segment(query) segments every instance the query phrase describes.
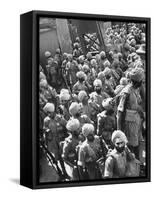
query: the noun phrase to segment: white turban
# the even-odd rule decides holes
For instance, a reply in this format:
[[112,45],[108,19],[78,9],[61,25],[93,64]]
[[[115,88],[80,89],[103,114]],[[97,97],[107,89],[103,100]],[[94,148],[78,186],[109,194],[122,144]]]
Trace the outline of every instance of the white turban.
[[72,132],[77,131],[80,127],[80,123],[78,119],[70,119],[67,123],[66,127],[68,131]]
[[81,103],[83,100],[87,95],[87,93],[83,90],[81,90],[78,95],[78,99]]
[[70,95],[68,90],[66,89],[62,89],[60,92],[59,98],[61,99],[59,100],[69,100],[70,99]]
[[109,75],[111,73],[111,69],[107,67],[106,67],[103,72],[105,76]]
[[122,77],[120,80],[120,85],[127,85],[128,83],[128,81],[126,77]]
[[50,57],[51,56],[51,52],[47,51],[44,53],[44,54],[46,58]]
[[132,69],[129,74],[131,80],[133,80],[137,82],[139,82],[143,80],[144,78],[144,73],[143,69],[139,68],[134,68],[136,69]]
[[45,75],[41,70],[40,75],[40,80],[44,79],[45,80],[46,80],[46,76]]
[[86,79],[86,74],[82,71],[80,71],[76,73],[77,78],[82,78]]
[[92,67],[93,66],[97,65],[97,63],[95,59],[92,59],[90,63],[91,63]]
[[126,145],[128,142],[126,135],[120,130],[117,130],[112,133],[112,138],[111,139],[114,145],[116,139],[118,138],[122,139],[122,140]]
[[77,102],[72,102],[69,108],[69,112],[73,117],[75,115],[80,111],[81,107]]
[[48,84],[46,79],[42,79],[40,82],[40,87],[46,87]]
[[102,81],[100,79],[96,79],[93,83],[94,86],[97,86],[102,87]]
[[110,67],[111,65],[111,64],[107,59],[104,63],[104,67],[107,68],[105,67]]
[[46,112],[47,113],[48,112],[53,113],[55,111],[55,107],[53,103],[46,103],[46,104],[43,109],[45,113]]
[[86,138],[89,134],[93,134],[94,136],[94,126],[92,124],[88,123],[84,124],[82,128],[82,132]]

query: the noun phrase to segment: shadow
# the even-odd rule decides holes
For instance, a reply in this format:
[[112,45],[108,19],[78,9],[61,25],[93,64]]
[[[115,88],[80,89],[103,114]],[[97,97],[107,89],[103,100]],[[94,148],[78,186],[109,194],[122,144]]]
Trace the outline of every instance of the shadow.
[[20,185],[20,179],[16,178],[10,178],[10,181],[18,185]]

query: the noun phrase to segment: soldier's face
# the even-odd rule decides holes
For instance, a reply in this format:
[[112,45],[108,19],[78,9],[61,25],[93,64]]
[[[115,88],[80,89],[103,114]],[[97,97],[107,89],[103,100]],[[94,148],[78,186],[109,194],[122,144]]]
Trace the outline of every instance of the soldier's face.
[[95,141],[94,140],[94,135],[92,134],[90,134],[87,136],[87,140],[91,142]]
[[95,90],[98,94],[99,93],[101,92],[101,87],[99,86],[95,86]]
[[118,152],[121,153],[123,152],[125,148],[125,144],[121,138],[117,138],[115,141],[115,147]]
[[141,87],[142,83],[142,81],[138,82],[137,81],[133,81],[133,87],[137,89],[137,88]]
[[69,101],[65,100],[61,100],[61,104],[63,105],[67,105],[67,102]]

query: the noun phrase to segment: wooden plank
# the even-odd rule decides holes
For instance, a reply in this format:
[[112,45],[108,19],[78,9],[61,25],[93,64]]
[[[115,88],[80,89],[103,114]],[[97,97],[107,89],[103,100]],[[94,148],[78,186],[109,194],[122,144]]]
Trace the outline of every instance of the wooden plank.
[[67,53],[72,53],[72,44],[70,35],[68,26],[67,21],[67,19],[56,19],[57,34],[58,38],[58,39],[62,53],[66,52]]

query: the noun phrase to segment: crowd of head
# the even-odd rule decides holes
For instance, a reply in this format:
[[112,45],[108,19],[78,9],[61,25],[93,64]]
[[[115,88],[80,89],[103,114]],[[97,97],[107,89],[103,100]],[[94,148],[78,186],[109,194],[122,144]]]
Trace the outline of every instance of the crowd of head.
[[[106,162],[106,166],[101,177],[121,177],[126,176],[125,170],[126,166],[120,166],[120,170],[117,169],[117,174],[114,174],[110,167],[114,159],[114,154],[125,151],[127,155],[131,153],[139,160],[139,143],[144,139],[145,123],[145,49],[146,40],[145,29],[145,24],[126,23],[118,25],[114,25],[106,30],[104,38],[105,42],[104,49],[99,52],[88,52],[85,56],[78,36],[73,45],[73,49],[72,53],[61,53],[60,49],[57,49],[53,57],[51,51],[46,51],[44,55],[46,60],[46,65],[39,68],[40,72],[39,81],[40,129],[40,139],[44,142],[48,149],[54,156],[57,161],[60,161],[64,175],[65,173],[74,180],[81,180],[85,177],[88,179],[96,179],[103,170],[96,171],[96,160],[107,155],[109,151],[113,154]],[[79,170],[78,176],[74,174],[70,176],[67,171],[65,164],[70,166],[75,170],[74,166],[78,166]]]

